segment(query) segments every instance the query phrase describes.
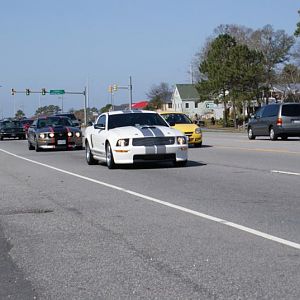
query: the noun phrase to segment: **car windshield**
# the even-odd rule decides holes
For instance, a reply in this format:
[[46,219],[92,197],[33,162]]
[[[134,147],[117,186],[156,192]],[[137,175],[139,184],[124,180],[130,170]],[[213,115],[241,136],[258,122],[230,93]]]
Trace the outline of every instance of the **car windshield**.
[[282,108],[282,116],[293,117],[300,117],[300,104],[289,104],[287,105],[283,105]]
[[73,125],[70,119],[68,118],[52,117],[48,117],[50,118],[43,119],[39,119],[38,122],[38,126],[36,127],[41,128],[51,126],[71,126]]
[[20,121],[22,125],[28,124],[32,124],[34,120],[30,120],[32,119],[28,120],[22,120]]
[[183,124],[192,124],[192,121],[184,114],[165,114],[163,115],[162,115],[168,123]]
[[1,127],[6,128],[12,128],[21,127],[21,125],[19,121],[4,121],[3,123],[2,121]]
[[150,126],[168,126],[167,124],[158,114],[154,113],[123,113],[125,114],[121,114],[109,115],[108,122],[108,129],[111,129],[119,127],[132,126],[145,126],[143,125]]

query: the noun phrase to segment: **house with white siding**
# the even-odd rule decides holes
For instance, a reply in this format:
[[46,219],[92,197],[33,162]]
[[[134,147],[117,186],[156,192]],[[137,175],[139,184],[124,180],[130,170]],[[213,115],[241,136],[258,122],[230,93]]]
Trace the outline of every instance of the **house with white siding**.
[[172,107],[173,111],[182,112],[192,117],[196,114],[203,117],[207,116],[208,117],[214,116],[216,120],[223,117],[223,106],[215,104],[213,101],[206,101],[200,102],[200,98],[197,90],[196,89],[194,84],[176,84],[171,98],[172,102]]

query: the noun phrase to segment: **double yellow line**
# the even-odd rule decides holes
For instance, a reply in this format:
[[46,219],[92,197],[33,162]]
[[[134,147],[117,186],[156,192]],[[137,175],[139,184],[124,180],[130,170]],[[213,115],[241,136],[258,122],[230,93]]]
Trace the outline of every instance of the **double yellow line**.
[[271,149],[253,148],[236,147],[230,146],[215,146],[213,147],[224,149],[233,149],[247,151],[264,152],[278,153],[291,154],[300,155],[300,151],[291,151],[287,150]]

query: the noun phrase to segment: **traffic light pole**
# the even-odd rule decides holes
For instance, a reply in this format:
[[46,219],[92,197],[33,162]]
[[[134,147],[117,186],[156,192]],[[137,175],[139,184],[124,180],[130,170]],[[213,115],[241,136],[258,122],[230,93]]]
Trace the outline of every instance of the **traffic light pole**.
[[84,124],[86,127],[87,123],[87,89],[85,86],[83,92],[67,92],[64,90],[50,90],[49,92],[44,88],[40,91],[32,91],[29,89],[24,90],[26,91],[16,91],[15,89],[11,89],[11,94],[14,95],[18,93],[22,93],[28,95],[28,96],[32,93],[46,95],[46,94],[55,95],[62,95],[67,94],[76,95],[84,95]]
[[129,80],[129,85],[127,86],[122,86],[115,84],[109,86],[109,91],[112,95],[113,91],[117,91],[119,89],[127,89],[129,92],[129,109],[132,109],[132,78],[130,75]]

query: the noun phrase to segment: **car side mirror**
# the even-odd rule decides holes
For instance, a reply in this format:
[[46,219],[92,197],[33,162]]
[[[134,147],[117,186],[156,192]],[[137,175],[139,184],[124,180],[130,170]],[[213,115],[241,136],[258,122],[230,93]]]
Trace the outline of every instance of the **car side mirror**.
[[104,130],[105,128],[106,127],[102,125],[104,124],[94,124],[94,128],[97,129]]
[[174,127],[176,123],[174,121],[170,121],[169,124],[172,128],[173,125]]

